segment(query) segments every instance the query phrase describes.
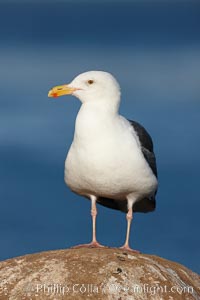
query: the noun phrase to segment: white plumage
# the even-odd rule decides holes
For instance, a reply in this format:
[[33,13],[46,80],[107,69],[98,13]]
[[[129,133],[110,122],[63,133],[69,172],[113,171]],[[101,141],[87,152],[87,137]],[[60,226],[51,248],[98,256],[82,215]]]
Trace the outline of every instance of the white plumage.
[[133,201],[136,201],[154,192],[157,186],[157,180],[145,159],[141,151],[141,147],[137,135],[127,120],[116,114],[110,115],[110,113],[104,112],[98,106],[101,104],[96,105],[92,102],[83,104],[77,116],[74,139],[68,154],[65,165],[65,181],[72,190],[83,195],[92,195],[125,200],[130,193]]

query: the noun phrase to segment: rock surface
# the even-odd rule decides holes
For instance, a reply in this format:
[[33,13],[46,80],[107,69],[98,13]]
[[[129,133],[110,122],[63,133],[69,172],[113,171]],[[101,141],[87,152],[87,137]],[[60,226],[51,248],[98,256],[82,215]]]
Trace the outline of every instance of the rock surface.
[[126,299],[143,300],[158,300],[200,299],[200,276],[194,273],[185,267],[177,263],[163,259],[159,257],[150,255],[127,252],[115,248],[93,249],[80,248],[43,252],[19,257],[0,262],[0,300],[21,300],[72,299],[111,299],[122,300]]

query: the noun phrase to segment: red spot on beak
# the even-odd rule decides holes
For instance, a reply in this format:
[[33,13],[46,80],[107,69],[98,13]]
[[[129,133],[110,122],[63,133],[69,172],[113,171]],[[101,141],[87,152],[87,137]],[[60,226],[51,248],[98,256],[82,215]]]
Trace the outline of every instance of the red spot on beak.
[[53,93],[52,95],[54,98],[58,97],[57,93]]

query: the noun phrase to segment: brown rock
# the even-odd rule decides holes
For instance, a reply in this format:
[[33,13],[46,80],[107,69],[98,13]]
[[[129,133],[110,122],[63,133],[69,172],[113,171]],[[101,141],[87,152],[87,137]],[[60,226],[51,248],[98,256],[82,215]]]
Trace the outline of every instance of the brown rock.
[[0,263],[0,299],[18,300],[73,299],[91,299],[144,300],[158,300],[200,299],[200,276],[194,273],[185,267],[177,263],[151,255],[128,252],[113,248],[97,249],[91,249],[82,248],[78,249],[71,249],[52,251],[28,255],[7,260]]

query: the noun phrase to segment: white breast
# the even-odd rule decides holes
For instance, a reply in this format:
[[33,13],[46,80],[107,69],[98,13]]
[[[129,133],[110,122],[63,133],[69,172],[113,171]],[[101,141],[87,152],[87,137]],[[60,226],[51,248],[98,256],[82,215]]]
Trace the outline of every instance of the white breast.
[[155,191],[157,184],[157,180],[146,162],[140,149],[140,144],[137,136],[133,129],[129,124],[129,122],[119,115],[108,116],[105,112],[101,113],[98,109],[89,107],[82,107],[77,117],[74,139],[66,159],[65,166],[65,180],[68,186],[75,192],[85,195],[93,194],[98,196],[113,197],[121,199],[126,197],[129,193],[137,193],[138,197],[148,195]]

